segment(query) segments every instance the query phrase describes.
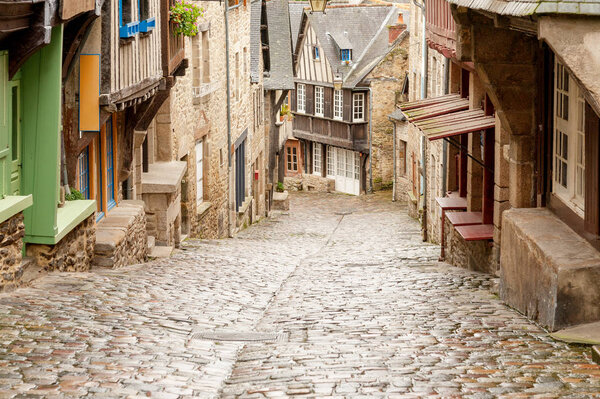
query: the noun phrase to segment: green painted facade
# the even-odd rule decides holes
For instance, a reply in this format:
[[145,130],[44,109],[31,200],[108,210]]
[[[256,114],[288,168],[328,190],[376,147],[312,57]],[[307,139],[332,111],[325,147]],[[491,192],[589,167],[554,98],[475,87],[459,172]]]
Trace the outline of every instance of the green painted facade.
[[71,230],[93,213],[96,207],[95,201],[75,201],[69,202],[59,209],[60,189],[60,159],[62,64],[63,26],[58,26],[52,29],[51,42],[28,59],[13,79],[9,81],[7,69],[9,53],[0,50],[0,218],[6,219],[23,210],[25,226],[25,243],[56,244]]

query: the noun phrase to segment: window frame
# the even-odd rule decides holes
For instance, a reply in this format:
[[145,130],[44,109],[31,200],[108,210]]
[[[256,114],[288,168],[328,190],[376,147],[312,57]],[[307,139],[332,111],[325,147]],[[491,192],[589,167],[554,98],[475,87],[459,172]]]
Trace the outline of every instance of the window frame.
[[[365,120],[364,116],[365,112],[365,97],[364,93],[361,92],[357,93],[353,93],[352,113],[354,122],[364,122]],[[357,104],[357,99],[360,99],[360,104]]]
[[320,54],[319,47],[315,45],[314,47],[313,45],[313,60],[316,61],[320,61]]
[[336,174],[336,152],[334,147],[330,145],[327,145],[326,150],[327,167],[326,172],[326,176],[329,178],[335,178]]
[[[202,139],[195,142],[195,153],[196,159],[195,158],[196,179],[196,206],[204,202],[204,175],[205,167],[204,163],[205,157],[204,152],[204,140]],[[198,149],[200,149],[201,159],[198,159]]]
[[[156,17],[151,17],[152,11],[151,2],[148,0],[118,0],[119,36],[121,38],[131,38],[135,36],[139,33],[148,33],[152,31],[156,28]],[[131,20],[127,19],[124,23],[125,8],[124,10],[124,2],[130,5],[132,9],[129,11]],[[146,10],[148,15],[143,18],[142,13],[142,8]],[[133,4],[137,4],[137,12],[134,12],[133,8]]]
[[340,49],[340,60],[343,62],[349,61],[348,62],[352,61],[352,50],[350,49]]
[[[552,192],[556,197],[581,218],[585,217],[585,100],[582,90],[566,68],[559,60],[555,58],[553,78],[553,101],[552,116],[553,120],[552,153]],[[580,178],[581,188],[578,193],[578,178]]]
[[338,120],[343,120],[343,90],[334,90],[334,100],[333,115],[333,119]]
[[306,88],[305,84],[299,83],[297,85],[296,95],[297,97],[297,112],[300,113],[306,113]]
[[324,117],[324,87],[320,86],[315,86],[314,90],[315,104],[315,108],[314,112],[315,116],[322,117]]
[[320,176],[322,175],[323,162],[322,151],[322,146],[320,143],[314,142],[313,145],[313,174]]

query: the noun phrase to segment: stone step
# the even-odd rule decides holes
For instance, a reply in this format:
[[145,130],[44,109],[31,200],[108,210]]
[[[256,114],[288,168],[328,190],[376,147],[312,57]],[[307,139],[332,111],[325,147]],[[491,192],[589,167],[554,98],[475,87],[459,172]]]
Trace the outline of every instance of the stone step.
[[22,267],[23,273],[21,277],[21,284],[27,284],[32,281],[48,273],[42,267],[37,264],[34,258],[30,257],[23,257],[22,262]]
[[592,323],[579,325],[561,330],[554,333],[550,334],[552,338],[569,343],[573,343],[593,345],[600,345],[600,322],[596,322]]
[[170,246],[155,246],[152,250],[149,255],[149,257],[154,258],[166,258],[170,257],[174,247]]
[[147,237],[148,245],[148,253],[150,254],[152,251],[156,244],[156,240],[154,236],[149,236]]

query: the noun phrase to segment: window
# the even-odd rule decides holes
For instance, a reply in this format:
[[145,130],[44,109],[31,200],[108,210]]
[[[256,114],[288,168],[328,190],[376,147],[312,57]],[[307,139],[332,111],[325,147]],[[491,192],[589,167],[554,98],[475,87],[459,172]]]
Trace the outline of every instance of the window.
[[331,178],[335,177],[335,152],[334,147],[328,145],[327,148],[327,168],[326,172],[327,176]]
[[[151,9],[149,0],[119,0],[119,36],[122,38],[127,38],[132,37],[141,32],[151,32],[156,26],[156,18],[151,16]],[[137,5],[137,9],[134,11],[134,5]]]
[[316,175],[321,175],[322,173],[322,145],[319,143],[313,143],[313,173]]
[[297,112],[304,113],[306,112],[306,88],[304,84],[298,84],[297,87]]
[[204,169],[203,164],[204,156],[203,141],[198,141],[195,146],[196,160],[196,194],[197,204],[203,203],[204,197],[203,183],[204,181]]
[[364,93],[355,93],[353,96],[353,120],[358,122],[363,121],[364,121]]
[[319,48],[316,46],[314,46],[313,49],[313,59],[316,60],[320,60]]
[[324,115],[324,88],[319,86],[315,86],[315,115],[318,116],[323,117]]
[[235,150],[235,187],[236,209],[237,212],[240,209],[245,200],[246,192],[246,163],[245,148],[246,140],[244,139]]
[[407,171],[406,156],[406,149],[407,145],[406,141],[400,140],[399,139],[398,152],[399,174],[399,176],[403,176],[402,177],[406,176]]
[[243,71],[245,77],[248,73],[248,69],[247,54],[247,49],[245,46],[243,49],[243,61],[242,59],[243,65]]
[[201,33],[202,37],[202,83],[206,83],[210,82],[210,62],[209,39],[209,31],[204,31]]
[[352,51],[349,49],[341,49],[340,52],[341,53],[340,56],[341,60],[345,62],[346,61],[351,61],[352,57]]
[[555,64],[554,89],[554,126],[553,149],[553,193],[579,215],[583,217],[585,194],[585,101],[582,91],[565,67],[557,60]]
[[335,90],[334,93],[334,111],[333,113],[334,119],[342,120],[343,118],[343,91],[341,90]]
[[116,189],[115,180],[114,143],[113,137],[114,139],[112,119],[109,119],[106,125],[106,139],[105,137],[106,146],[105,153],[106,151],[107,179],[107,211],[111,210],[112,208],[116,206],[116,198],[115,193]]
[[90,185],[89,162],[89,147],[86,147],[78,157],[78,188],[81,193],[85,199],[90,199]]
[[239,53],[238,51],[235,55],[235,74],[234,97],[239,99],[240,91],[240,68]]
[[358,152],[354,152],[354,178],[355,180],[359,180],[360,178],[360,153]]
[[293,146],[288,146],[287,149],[287,170],[296,172],[298,169],[297,147]]

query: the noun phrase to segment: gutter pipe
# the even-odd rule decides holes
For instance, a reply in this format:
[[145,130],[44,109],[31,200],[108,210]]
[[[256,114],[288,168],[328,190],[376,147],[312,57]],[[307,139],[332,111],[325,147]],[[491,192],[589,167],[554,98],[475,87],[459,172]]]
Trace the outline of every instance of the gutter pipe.
[[231,93],[230,70],[230,52],[229,29],[228,13],[229,9],[228,3],[224,2],[225,11],[224,12],[225,31],[226,51],[226,67],[227,109],[227,139],[228,147],[227,145],[228,165],[228,181],[229,185],[228,194],[228,236],[232,238],[231,221],[231,179],[232,155],[231,152],[231,143],[232,139],[231,134]]
[[393,184],[392,188],[393,190],[392,197],[392,201],[395,202],[396,200],[396,192],[397,170],[397,164],[396,143],[396,123],[392,120],[393,126],[393,171],[394,169],[393,177]]

